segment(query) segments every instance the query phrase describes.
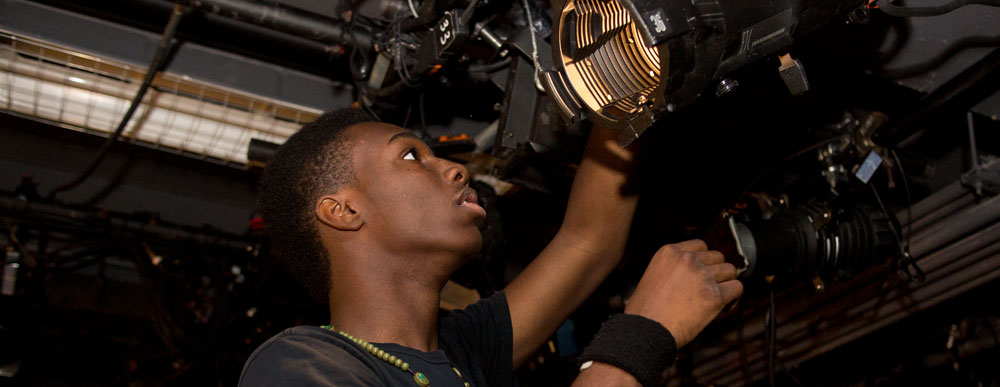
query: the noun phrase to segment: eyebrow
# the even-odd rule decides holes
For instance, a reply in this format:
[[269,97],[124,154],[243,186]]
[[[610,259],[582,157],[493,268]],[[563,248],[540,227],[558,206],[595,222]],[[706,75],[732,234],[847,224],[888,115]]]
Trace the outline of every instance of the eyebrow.
[[389,138],[387,145],[390,144],[396,140],[400,138],[410,138],[417,139],[417,137],[412,133],[408,131],[404,131],[396,134]]

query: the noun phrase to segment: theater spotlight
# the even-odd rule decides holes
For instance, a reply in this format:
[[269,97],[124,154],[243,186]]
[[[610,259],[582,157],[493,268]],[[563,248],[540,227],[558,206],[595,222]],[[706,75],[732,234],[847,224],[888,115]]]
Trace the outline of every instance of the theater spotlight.
[[[796,38],[823,24],[840,19],[853,11],[865,12],[866,0],[795,0],[775,1],[717,0],[557,0],[552,2],[555,22],[552,45],[555,69],[544,74],[543,83],[565,116],[573,120],[586,118],[619,131],[619,144],[625,146],[638,138],[655,120],[692,102],[709,86],[715,83],[718,94],[726,93],[735,84],[725,78],[732,72],[757,59],[786,50]],[[802,92],[809,87],[801,64],[786,55],[781,60],[780,74],[794,95]]]

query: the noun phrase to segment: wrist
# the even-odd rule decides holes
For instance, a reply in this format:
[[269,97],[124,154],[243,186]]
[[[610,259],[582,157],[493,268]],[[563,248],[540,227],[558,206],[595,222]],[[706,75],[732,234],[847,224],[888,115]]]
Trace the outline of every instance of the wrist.
[[579,359],[582,365],[590,361],[600,362],[619,368],[635,377],[644,386],[658,386],[664,370],[676,360],[677,346],[671,333],[660,323],[639,315],[621,314],[613,316],[603,324],[601,329]]
[[593,361],[589,361],[581,365],[580,373],[573,385],[574,387],[581,386],[641,386],[640,382],[631,374],[622,369],[606,363]]

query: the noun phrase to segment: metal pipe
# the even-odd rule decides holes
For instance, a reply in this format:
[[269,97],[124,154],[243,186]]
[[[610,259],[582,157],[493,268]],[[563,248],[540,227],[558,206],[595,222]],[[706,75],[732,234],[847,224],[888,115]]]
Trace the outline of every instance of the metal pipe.
[[[933,211],[954,201],[963,195],[968,194],[970,191],[962,185],[960,180],[955,181],[920,201],[912,205],[913,220],[918,220]],[[904,225],[909,221],[905,210],[896,215]]]
[[[871,302],[862,304],[844,314],[849,324],[840,325],[839,334],[827,334],[825,338],[830,338],[818,346],[806,340],[799,340],[785,351],[788,355],[795,354],[798,363],[822,354],[900,320],[914,313],[924,310],[941,302],[990,281],[1000,277],[1000,242],[994,239],[992,244],[975,249],[964,260],[952,262],[959,269],[932,283],[923,285],[913,289],[894,290],[894,296],[886,300],[880,305],[875,305]],[[993,238],[1000,238],[1000,233],[993,232]],[[949,253],[947,259],[953,259],[954,255]]]
[[[942,282],[954,289],[966,289],[983,281],[975,280],[970,275],[1000,276],[996,269],[989,272],[975,262],[1000,248],[1000,222],[1000,196],[951,216],[945,216],[931,229],[918,233],[914,252],[922,255],[933,252],[918,261],[927,275],[927,282],[911,290],[903,287],[881,290],[882,283],[869,278],[859,278],[868,284],[837,297],[826,297],[830,302],[819,300],[803,309],[789,311],[780,315],[785,323],[779,327],[779,342],[807,341],[818,336],[835,338],[845,331],[868,329],[863,326],[848,329],[843,326],[849,326],[873,311],[880,313],[884,305],[893,304],[904,297],[911,301],[915,294],[925,294],[923,288]],[[714,347],[698,352],[696,361],[707,366],[695,370],[695,376],[700,380],[724,384],[740,382],[740,370],[744,360],[734,351],[718,350]],[[748,352],[765,348],[761,339],[764,326],[759,312],[746,319],[755,322],[743,327],[744,345]],[[819,354],[810,352],[800,357],[794,344],[783,349],[780,356],[794,356],[802,361]],[[815,341],[808,345],[811,351],[821,346],[825,352],[845,343],[850,339],[829,345],[824,341],[816,345]],[[945,197],[968,192],[963,186],[949,186],[954,193],[934,196]],[[727,332],[725,341],[735,342],[736,332]],[[956,242],[951,242],[984,226],[987,227]],[[941,302],[944,298],[934,298],[933,303]],[[752,354],[746,361],[754,362]],[[835,330],[836,334],[822,333]],[[859,303],[857,299],[866,299]]]
[[[814,305],[811,311],[778,327],[779,342],[794,343],[781,349],[778,357],[795,358],[789,362],[801,362],[837,347],[886,325],[890,319],[894,321],[1000,276],[1000,255],[1000,222],[965,238],[921,260],[921,264],[927,273],[928,282],[920,284],[903,283],[899,286],[885,290],[882,297],[866,297],[865,301],[858,303],[855,297],[841,297],[835,303]],[[695,360],[707,366],[695,370],[695,378],[718,384],[731,384],[741,382],[739,370],[743,361],[735,351],[723,351],[714,356]],[[758,322],[751,327],[751,338],[744,344],[750,353],[761,352],[760,356],[751,355],[746,360],[750,365],[755,379],[763,374],[763,351],[752,351],[765,348],[762,337],[763,324]],[[879,291],[878,287],[870,286],[853,294],[862,296]],[[754,316],[753,321],[760,321],[760,316]]]
[[[790,367],[827,352],[898,321],[908,316],[931,307],[941,302],[996,279],[1000,276],[1000,243],[994,243],[985,249],[973,253],[974,263],[966,266],[959,272],[949,275],[952,280],[946,281],[942,280],[932,285],[921,287],[884,302],[882,308],[870,307],[861,312],[851,313],[855,316],[829,323],[838,326],[837,334],[825,334],[820,337],[813,335],[790,340],[794,344],[781,350],[781,355]],[[724,385],[739,382],[739,377],[732,368],[730,375],[721,377],[715,383]],[[753,380],[764,378],[765,371],[761,365],[751,372]]]
[[994,222],[1000,217],[1000,195],[978,205],[972,207],[957,215],[950,217],[950,221],[943,221],[934,226],[913,235],[910,250],[911,255],[918,258],[972,231]]
[[372,38],[370,34],[356,30],[352,30],[349,23],[286,6],[276,2],[254,2],[243,0],[180,0],[178,2],[207,13],[261,26],[284,33],[327,43],[333,43],[364,48],[372,46]]
[[[939,221],[945,218],[961,211],[975,203],[975,198],[970,191],[965,194],[958,197],[941,207],[926,214],[915,221],[912,225],[912,229],[913,235],[918,234],[928,227],[932,226]],[[903,227],[904,234],[909,231],[909,227]]]
[[[261,26],[213,14],[201,14],[194,17],[185,18],[183,25],[178,28],[176,38],[189,42],[197,43],[292,68],[323,75],[330,74],[329,62],[341,54],[340,44],[332,44],[304,38]],[[43,4],[85,15],[147,30],[153,25],[161,25],[160,16],[169,14],[176,3],[162,0],[97,1],[85,2],[67,0],[33,0]]]
[[[43,216],[43,219],[63,218],[75,221],[94,221],[118,230],[137,234],[150,235],[170,240],[181,241],[188,241],[227,249],[244,250],[252,247],[253,241],[248,238],[243,238],[220,231],[201,231],[191,228],[164,222],[153,223],[131,219],[127,216],[114,213],[99,213],[95,210],[84,210],[58,205],[24,201],[6,196],[0,196],[0,217],[14,219],[20,221],[32,221],[32,216]],[[107,233],[108,227],[96,228],[88,228],[75,225],[70,228],[76,232],[86,232]]]

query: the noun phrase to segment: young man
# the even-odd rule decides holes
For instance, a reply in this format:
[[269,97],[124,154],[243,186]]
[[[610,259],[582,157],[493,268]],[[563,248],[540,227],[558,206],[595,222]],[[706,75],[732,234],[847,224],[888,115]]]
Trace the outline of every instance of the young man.
[[[463,166],[434,156],[429,148],[411,133],[396,126],[374,122],[359,110],[341,110],[327,113],[289,139],[270,162],[262,180],[260,209],[278,255],[286,259],[290,271],[312,292],[329,300],[331,326],[290,328],[260,346],[247,362],[239,383],[243,386],[357,386],[382,385],[487,386],[514,385],[513,369],[529,357],[611,272],[621,259],[637,200],[636,195],[623,189],[633,154],[617,146],[610,131],[594,128],[573,185],[563,224],[554,239],[505,290],[439,320],[439,292],[452,273],[479,251],[482,241],[477,225],[486,216],[469,184],[469,173]],[[724,306],[743,292],[734,268],[698,240],[662,247],[654,256],[626,308],[626,314],[610,319],[583,355],[584,363],[576,385],[654,385],[679,348],[691,340]]]

